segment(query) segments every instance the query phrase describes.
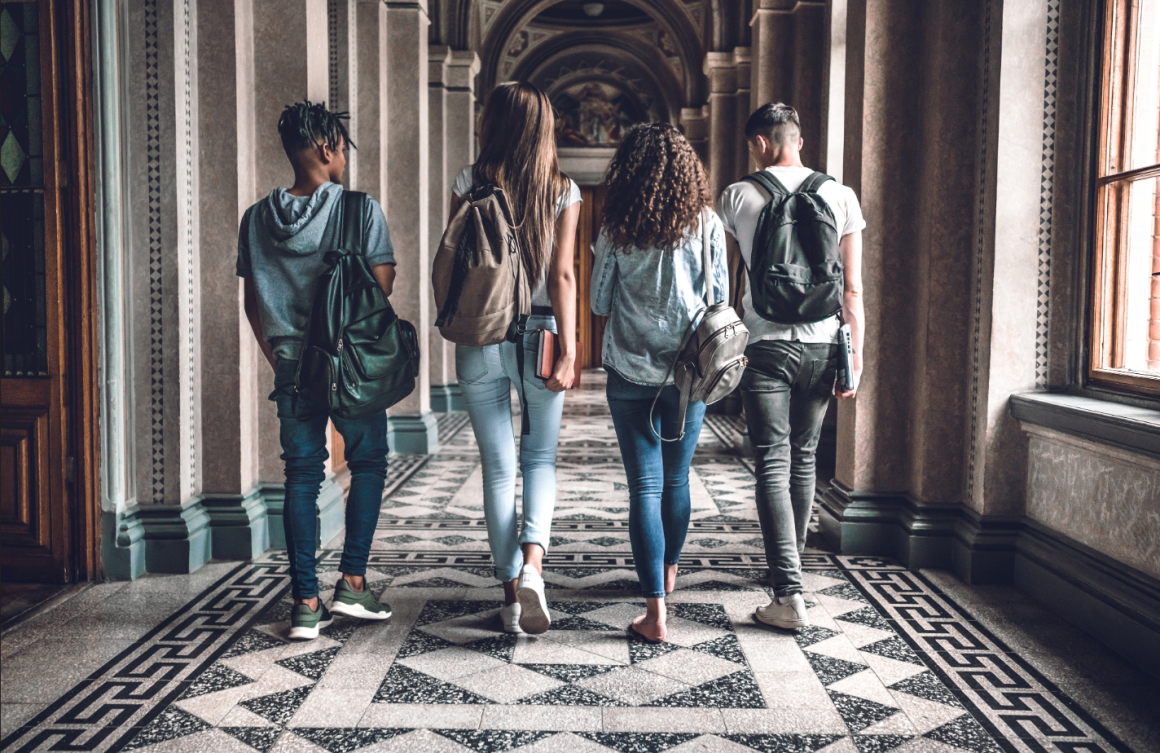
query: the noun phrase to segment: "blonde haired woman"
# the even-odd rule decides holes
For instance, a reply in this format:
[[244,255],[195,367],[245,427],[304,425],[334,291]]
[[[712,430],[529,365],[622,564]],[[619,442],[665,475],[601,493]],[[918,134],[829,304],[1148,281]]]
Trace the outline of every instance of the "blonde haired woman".
[[[580,199],[579,187],[560,172],[556,154],[554,114],[547,96],[531,83],[511,82],[496,87],[486,101],[480,124],[480,154],[475,164],[463,168],[453,185],[449,216],[454,216],[464,196],[480,185],[497,185],[505,191],[513,212],[528,279],[535,281],[528,333],[542,327],[558,333],[562,353],[550,380],[535,378],[529,357],[520,385],[516,344],[509,342],[483,347],[456,346],[456,371],[481,456],[484,493],[484,513],[497,577],[504,584],[505,604],[500,614],[505,632],[543,633],[550,625],[542,575],[542,559],[547,550],[556,495],[555,464],[565,389],[572,385],[576,351],[575,320],[576,283],[573,270],[573,254]],[[521,437],[518,460],[523,479],[522,526],[517,526],[515,488],[517,458],[511,412],[510,388],[514,381],[525,394],[531,433]],[[531,335],[524,342],[525,353],[536,352]]]

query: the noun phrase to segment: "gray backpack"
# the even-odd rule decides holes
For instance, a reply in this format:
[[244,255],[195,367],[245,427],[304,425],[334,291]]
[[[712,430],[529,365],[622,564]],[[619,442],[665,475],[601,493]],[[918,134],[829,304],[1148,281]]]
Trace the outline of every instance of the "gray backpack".
[[748,342],[749,332],[727,299],[717,304],[712,303],[712,261],[709,225],[709,212],[701,214],[701,235],[703,250],[704,298],[705,304],[704,313],[694,330],[690,321],[691,334],[687,337],[664,381],[672,374],[680,393],[679,417],[680,433],[676,438],[664,438],[656,431],[652,416],[663,387],[659,388],[650,412],[650,427],[658,438],[665,442],[682,440],[688,403],[700,401],[711,404],[723,399],[738,386],[747,363],[744,352]]

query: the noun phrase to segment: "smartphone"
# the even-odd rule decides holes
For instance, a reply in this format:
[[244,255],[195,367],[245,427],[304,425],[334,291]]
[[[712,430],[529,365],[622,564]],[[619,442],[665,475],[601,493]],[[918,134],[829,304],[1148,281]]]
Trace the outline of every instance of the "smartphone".
[[843,324],[839,331],[839,341],[837,382],[841,389],[852,392],[857,390],[857,380],[854,365],[854,351],[851,330],[849,324]]

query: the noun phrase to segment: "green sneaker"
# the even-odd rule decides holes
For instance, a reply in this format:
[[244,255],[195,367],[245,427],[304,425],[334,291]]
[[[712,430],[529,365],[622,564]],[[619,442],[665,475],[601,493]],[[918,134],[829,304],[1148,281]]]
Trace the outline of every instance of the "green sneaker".
[[385,620],[391,617],[392,612],[390,606],[379,602],[367,588],[361,591],[354,590],[344,578],[340,578],[336,585],[330,609],[336,614],[371,620]]
[[310,640],[318,637],[320,629],[331,625],[333,621],[331,613],[320,600],[318,610],[312,611],[306,604],[296,604],[293,609],[289,635],[290,639]]

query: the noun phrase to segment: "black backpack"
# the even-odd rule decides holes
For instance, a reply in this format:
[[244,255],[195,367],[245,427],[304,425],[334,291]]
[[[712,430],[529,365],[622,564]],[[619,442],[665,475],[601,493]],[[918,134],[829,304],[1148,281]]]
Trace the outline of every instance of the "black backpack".
[[367,263],[362,247],[364,209],[367,196],[362,192],[344,191],[343,200],[336,209],[342,240],[339,248],[326,253],[324,260],[328,267],[319,281],[295,379],[295,392],[310,395],[317,405],[327,405],[331,415],[352,420],[382,411],[403,399],[414,390],[419,368],[419,347],[415,327],[397,316]]
[[832,211],[827,202],[817,194],[817,189],[833,177],[814,171],[795,192],[789,192],[776,177],[763,170],[744,177],[771,196],[758,218],[752,249],[749,279],[754,309],[763,319],[782,324],[799,324],[825,320],[842,311],[843,271],[839,250],[840,234]]

